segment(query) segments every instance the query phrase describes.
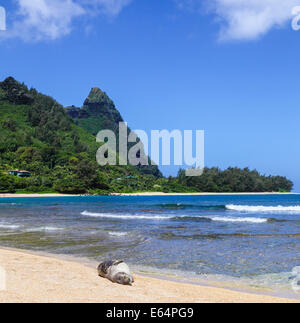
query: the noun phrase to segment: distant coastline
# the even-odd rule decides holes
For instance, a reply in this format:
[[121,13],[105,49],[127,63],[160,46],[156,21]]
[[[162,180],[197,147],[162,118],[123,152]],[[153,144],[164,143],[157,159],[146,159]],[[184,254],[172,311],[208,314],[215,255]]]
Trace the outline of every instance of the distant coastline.
[[153,192],[146,192],[142,193],[115,193],[110,195],[117,196],[190,196],[201,196],[220,195],[220,196],[227,195],[300,195],[300,193],[286,192],[263,192],[255,193],[251,192],[245,193],[227,193],[209,192],[189,193],[173,193]]
[[[195,193],[174,193],[152,192],[143,192],[139,193],[112,193],[107,196],[208,196],[217,195],[221,196],[232,195],[300,195],[300,193],[286,192],[287,193],[277,192],[265,192],[255,193],[251,192],[247,193],[215,193],[211,192]],[[7,193],[3,193],[5,194],[0,194],[0,198],[11,198],[20,197],[18,198],[27,197],[65,197],[96,196],[100,196],[102,195],[68,194],[53,193],[41,194],[33,194],[29,193],[27,194]]]

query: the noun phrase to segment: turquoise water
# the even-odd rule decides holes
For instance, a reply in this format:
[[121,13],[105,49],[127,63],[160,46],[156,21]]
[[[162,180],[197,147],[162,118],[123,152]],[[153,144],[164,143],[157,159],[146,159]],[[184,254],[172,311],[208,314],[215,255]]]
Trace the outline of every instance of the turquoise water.
[[98,261],[108,258],[116,258],[126,260],[137,271],[167,275],[171,277],[184,277],[194,280],[219,281],[238,286],[246,285],[265,290],[288,292],[300,297],[300,254],[300,195],[229,195],[227,196],[178,196],[104,197],[4,198],[0,199],[0,245],[5,246],[82,257]]

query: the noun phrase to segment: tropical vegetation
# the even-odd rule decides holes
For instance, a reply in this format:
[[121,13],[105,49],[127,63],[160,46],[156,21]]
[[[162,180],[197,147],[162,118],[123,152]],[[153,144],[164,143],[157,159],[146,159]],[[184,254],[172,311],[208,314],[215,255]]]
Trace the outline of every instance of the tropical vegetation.
[[[217,168],[206,169],[202,177],[186,177],[182,169],[176,177],[164,178],[157,166],[99,166],[96,161],[96,152],[99,146],[95,139],[95,134],[102,129],[109,129],[116,131],[118,123],[124,121],[111,99],[98,88],[93,89],[81,108],[73,106],[65,108],[52,98],[9,77],[0,83],[0,192],[38,193],[49,192],[88,194],[105,194],[123,192],[157,191],[164,192],[239,192],[290,191],[294,184],[284,177],[261,176],[258,172],[247,169],[231,168],[223,171]],[[31,172],[32,176],[27,178],[21,178],[7,174],[12,169],[23,169]]]

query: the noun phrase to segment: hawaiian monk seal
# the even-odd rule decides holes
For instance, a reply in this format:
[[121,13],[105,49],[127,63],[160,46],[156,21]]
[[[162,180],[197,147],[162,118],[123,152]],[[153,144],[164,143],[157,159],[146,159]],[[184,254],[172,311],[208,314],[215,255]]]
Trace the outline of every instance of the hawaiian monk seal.
[[115,261],[109,260],[111,261],[105,261],[101,263],[98,267],[98,273],[100,277],[106,278],[116,283],[126,285],[131,285],[134,281],[133,277],[128,266],[125,262],[121,261]]

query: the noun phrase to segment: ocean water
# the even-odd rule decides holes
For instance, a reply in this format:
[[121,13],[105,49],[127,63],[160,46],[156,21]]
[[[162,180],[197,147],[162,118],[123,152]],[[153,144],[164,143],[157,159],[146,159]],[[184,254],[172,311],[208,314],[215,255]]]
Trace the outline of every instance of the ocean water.
[[150,196],[130,197],[120,196],[108,197],[0,198],[0,246],[11,247],[74,256],[96,261],[112,258],[122,259],[131,265],[137,272],[196,282],[206,282],[228,287],[273,293],[300,298],[300,195],[226,195],[222,196]]

